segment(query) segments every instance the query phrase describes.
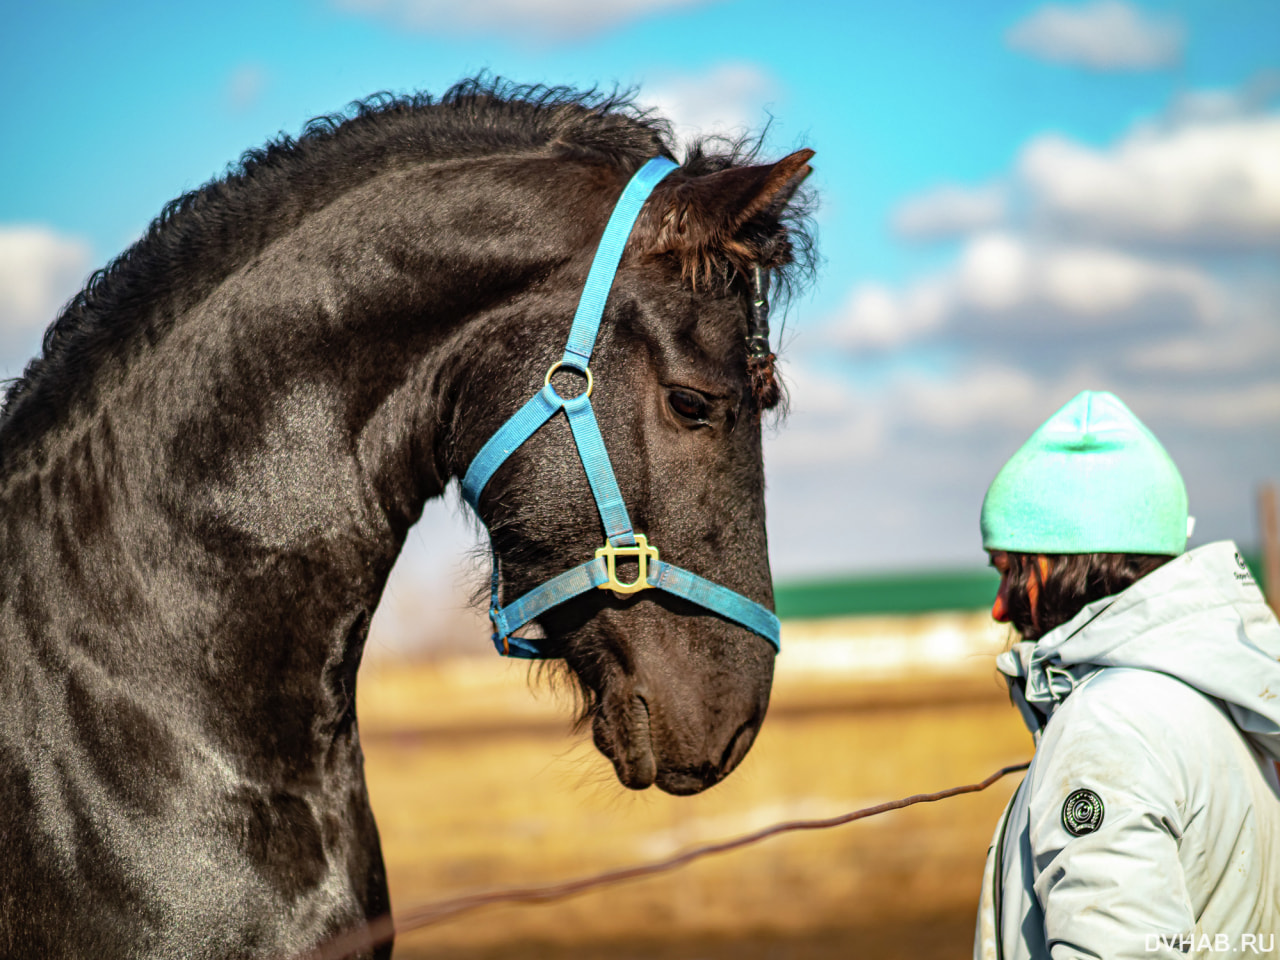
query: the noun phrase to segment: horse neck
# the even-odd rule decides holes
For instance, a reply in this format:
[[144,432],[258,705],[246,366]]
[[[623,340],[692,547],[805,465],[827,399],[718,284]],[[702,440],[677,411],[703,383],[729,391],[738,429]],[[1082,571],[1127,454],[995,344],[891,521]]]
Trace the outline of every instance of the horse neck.
[[371,615],[409,526],[449,479],[451,406],[471,362],[481,360],[499,315],[523,289],[577,251],[528,211],[540,204],[562,224],[550,198],[521,194],[508,210],[488,197],[486,236],[461,236],[454,224],[475,224],[457,208],[478,185],[465,177],[444,181],[431,168],[387,176],[336,201],[240,268],[99,392],[92,410],[61,428],[45,445],[40,468],[6,480],[10,538],[49,598],[66,597],[44,624],[24,624],[36,645],[62,646],[104,673],[146,677],[178,711],[195,711],[216,743],[269,766],[315,764],[317,749],[353,725],[354,678]]

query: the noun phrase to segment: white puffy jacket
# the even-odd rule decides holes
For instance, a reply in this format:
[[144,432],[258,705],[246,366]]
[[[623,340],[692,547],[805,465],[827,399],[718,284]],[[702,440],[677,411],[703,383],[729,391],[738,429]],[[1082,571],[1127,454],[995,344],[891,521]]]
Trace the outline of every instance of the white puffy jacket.
[[998,825],[987,863],[974,952],[976,960],[1099,958],[1280,958],[1280,786],[1274,761],[1280,760],[1280,628],[1233,544],[1219,541],[1180,556],[1117,595],[1095,602],[1035,643],[1018,643],[997,661],[1038,744],[1032,765]]

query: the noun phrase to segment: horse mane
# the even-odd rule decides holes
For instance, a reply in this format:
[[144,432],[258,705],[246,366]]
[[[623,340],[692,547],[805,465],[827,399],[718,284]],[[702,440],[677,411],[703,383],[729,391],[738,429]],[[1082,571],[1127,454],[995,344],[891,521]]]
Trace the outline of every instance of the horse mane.
[[[312,119],[297,138],[282,134],[261,148],[249,150],[224,175],[170,201],[134,244],[94,274],[45,332],[41,353],[8,385],[0,411],[0,459],[53,426],[66,408],[85,396],[101,367],[161,338],[177,317],[206,297],[237,268],[335,195],[399,164],[425,159],[552,150],[564,155],[606,160],[631,173],[654,154],[672,155],[669,124],[635,104],[633,92],[578,91],[564,86],[520,85],[482,75],[457,83],[437,99],[426,93],[399,96],[384,92],[350,104],[345,111]],[[751,161],[758,153],[764,135],[754,138],[698,140],[688,146],[683,170],[695,176]],[[799,270],[781,270],[784,287],[790,274],[812,275],[813,255],[805,202],[772,223],[773,232],[788,235]],[[727,259],[723,275],[733,272]]]

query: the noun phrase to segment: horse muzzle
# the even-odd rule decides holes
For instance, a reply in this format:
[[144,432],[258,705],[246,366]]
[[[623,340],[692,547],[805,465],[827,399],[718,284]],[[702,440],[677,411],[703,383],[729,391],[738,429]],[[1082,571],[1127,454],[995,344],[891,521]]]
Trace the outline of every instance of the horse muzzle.
[[[712,787],[734,770],[748,752],[763,720],[768,698],[768,682],[759,690],[736,690],[735,695],[708,698],[687,682],[673,684],[668,676],[663,684],[622,680],[604,693],[593,722],[593,739],[598,749],[613,763],[619,781],[629,789],[642,790],[654,785],[670,795],[692,795]],[[654,695],[657,690],[664,692],[661,700]]]

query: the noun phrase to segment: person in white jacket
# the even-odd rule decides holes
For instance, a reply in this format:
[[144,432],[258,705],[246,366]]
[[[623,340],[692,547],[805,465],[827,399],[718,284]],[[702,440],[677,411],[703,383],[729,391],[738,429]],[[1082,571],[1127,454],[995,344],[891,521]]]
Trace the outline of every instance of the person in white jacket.
[[1109,393],[1084,392],[1047,421],[998,473],[982,505],[982,539],[1002,579],[993,615],[1011,623],[1022,639],[996,661],[1037,744],[1032,764],[997,826],[986,866],[974,948],[975,960],[1280,957],[1280,658],[1280,627],[1233,542],[1215,542],[1185,553],[1189,524],[1184,483],[1165,450],[1119,399]]

